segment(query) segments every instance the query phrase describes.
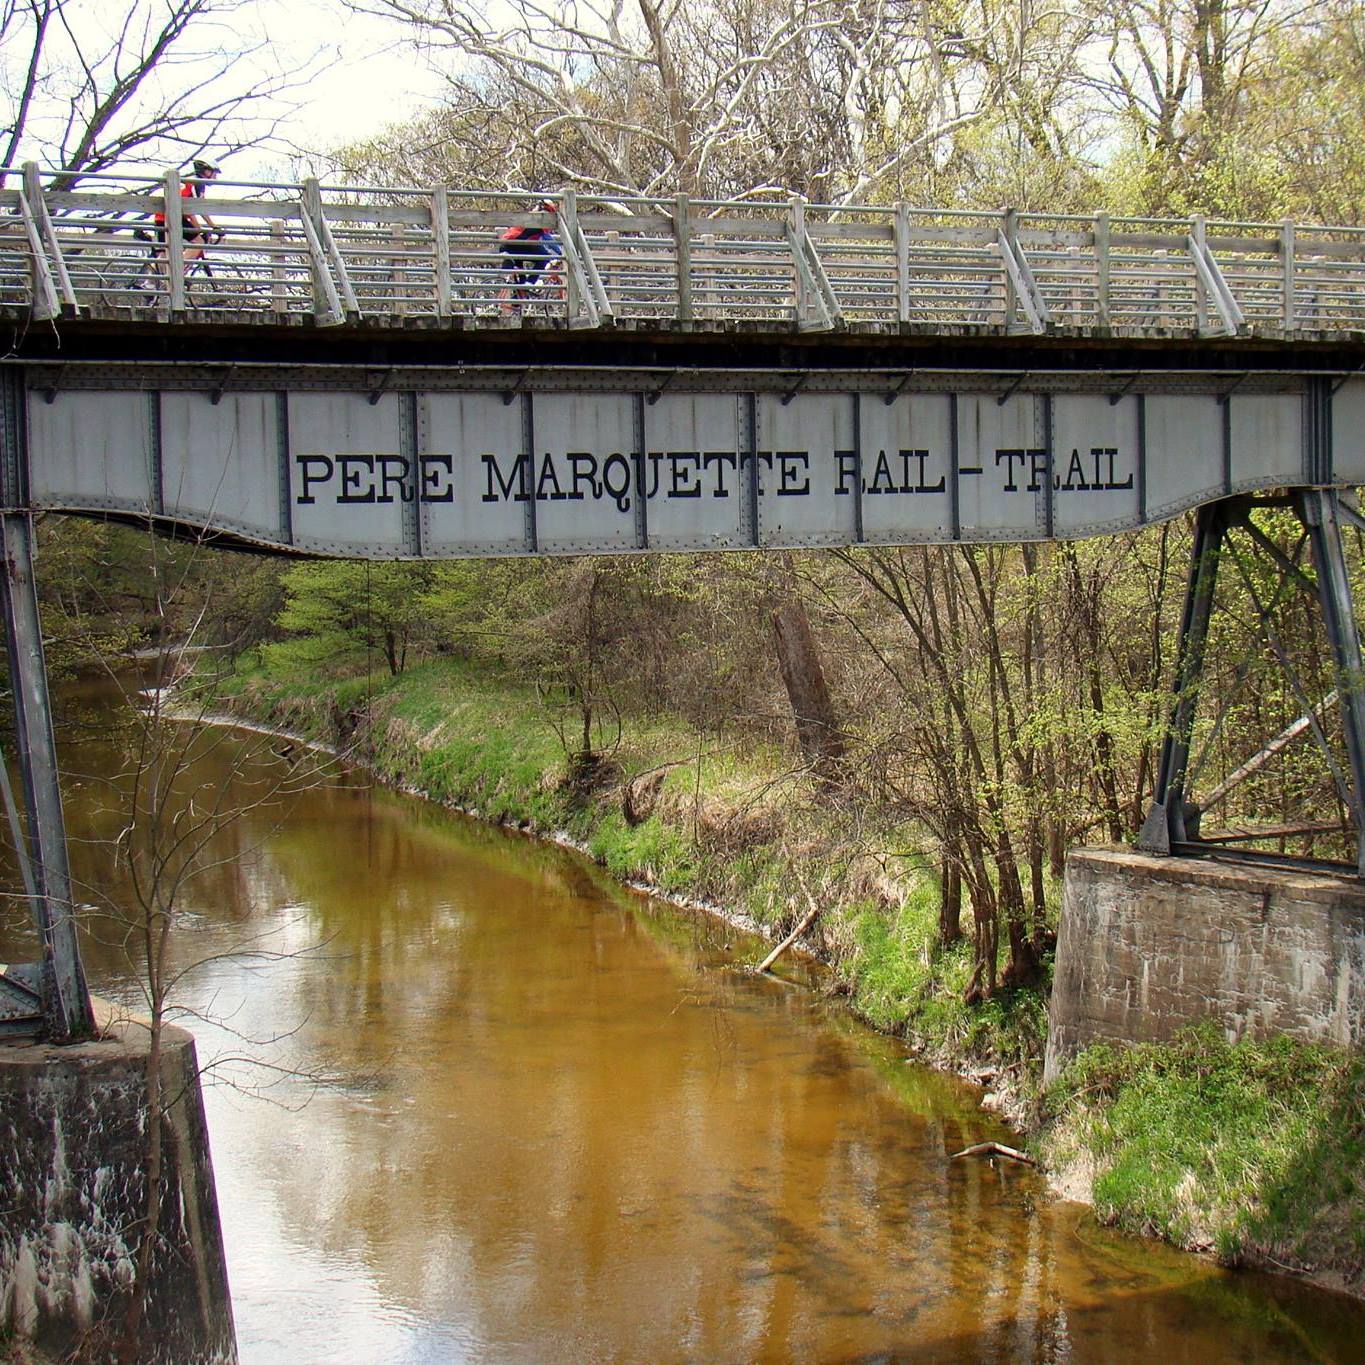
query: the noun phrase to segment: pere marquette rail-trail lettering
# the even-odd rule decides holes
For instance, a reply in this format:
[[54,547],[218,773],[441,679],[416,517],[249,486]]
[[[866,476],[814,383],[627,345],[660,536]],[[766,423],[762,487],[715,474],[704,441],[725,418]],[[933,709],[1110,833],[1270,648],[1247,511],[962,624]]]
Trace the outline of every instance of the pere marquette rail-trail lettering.
[[[454,191],[213,182],[213,218],[224,234],[201,262],[185,262],[180,181],[88,176],[72,190],[28,164],[0,192],[0,313],[13,327],[0,387],[6,624],[29,822],[25,841],[45,959],[6,971],[0,1025],[78,1039],[93,1025],[73,932],[63,827],[30,563],[30,514],[44,510],[117,518],[291,555],[397,559],[1052,540],[1115,534],[1200,509],[1159,782],[1138,848],[1159,856],[1207,852],[1186,787],[1190,743],[1220,547],[1264,505],[1299,518],[1316,566],[1313,587],[1337,668],[1346,767],[1336,775],[1357,861],[1328,868],[1351,879],[1361,870],[1365,718],[1362,659],[1340,530],[1364,524],[1349,490],[1365,481],[1365,229],[858,205],[589,199]],[[513,289],[495,245],[512,224],[554,230],[563,257]],[[1089,1036],[1076,1020],[1056,1020],[1053,1036],[1073,1048]],[[145,243],[145,224],[160,210],[167,220],[164,253]],[[1057,979],[1069,970],[1063,924]]]

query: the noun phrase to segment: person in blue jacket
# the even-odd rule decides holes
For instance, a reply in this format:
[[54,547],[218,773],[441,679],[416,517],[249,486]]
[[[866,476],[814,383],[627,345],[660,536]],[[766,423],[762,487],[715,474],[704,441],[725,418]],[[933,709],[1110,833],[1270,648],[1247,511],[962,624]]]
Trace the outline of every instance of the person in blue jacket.
[[[514,226],[501,233],[498,249],[502,256],[501,270],[511,273],[510,280],[500,293],[503,312],[512,312],[521,300],[533,297],[542,275],[551,262],[562,254],[559,239],[551,228]],[[558,206],[555,201],[547,199],[537,203],[536,211],[558,214]]]

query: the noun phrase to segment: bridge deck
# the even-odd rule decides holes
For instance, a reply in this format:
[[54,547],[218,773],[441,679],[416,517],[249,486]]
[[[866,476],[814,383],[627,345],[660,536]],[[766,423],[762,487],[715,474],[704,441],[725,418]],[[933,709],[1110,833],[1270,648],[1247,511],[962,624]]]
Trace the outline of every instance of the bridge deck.
[[[127,323],[345,325],[373,321],[398,330],[568,328],[703,332],[771,332],[983,338],[1021,335],[1156,341],[1219,337],[1302,342],[1359,341],[1365,332],[1365,228],[1294,225],[921,209],[907,207],[591,200],[566,194],[554,214],[536,211],[537,197],[476,192],[214,183],[208,198],[185,205],[174,174],[159,182],[90,177],[68,191],[30,165],[0,192],[0,310],[44,320],[64,315]],[[562,246],[562,259],[508,300],[515,265],[498,250],[500,232],[511,224],[554,229]],[[181,208],[210,212],[223,234],[202,264],[185,262]],[[154,247],[153,214],[169,210],[168,266]]]

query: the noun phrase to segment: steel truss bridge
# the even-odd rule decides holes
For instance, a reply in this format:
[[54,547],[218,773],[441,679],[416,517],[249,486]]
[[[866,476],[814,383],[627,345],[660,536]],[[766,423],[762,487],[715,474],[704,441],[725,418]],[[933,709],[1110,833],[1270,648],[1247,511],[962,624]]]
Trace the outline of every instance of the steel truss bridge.
[[[3,597],[26,820],[3,784],[15,846],[44,947],[43,961],[0,970],[0,1032],[84,1036],[92,1023],[78,951],[32,565],[31,515],[46,510],[110,517],[278,554],[392,559],[1055,540],[1123,532],[1199,509],[1168,734],[1141,848],[1181,854],[1225,850],[1199,823],[1228,785],[1197,799],[1196,709],[1220,563],[1246,575],[1255,556],[1278,585],[1257,608],[1269,632],[1290,593],[1313,595],[1337,669],[1336,694],[1325,700],[1289,676],[1303,716],[1250,760],[1249,771],[1305,733],[1319,740],[1358,852],[1355,864],[1316,865],[1340,873],[1365,873],[1365,671],[1341,528],[1365,526],[1350,490],[1365,483],[1365,229],[857,206],[597,200],[566,193],[541,212],[541,196],[214,182],[209,199],[182,201],[179,179],[85,178],[76,189],[30,165],[6,174],[0,196],[0,324],[12,331],[0,371],[0,527],[5,557]],[[560,257],[543,272],[499,253],[499,233],[512,223],[554,230]],[[1289,553],[1259,530],[1254,511],[1283,507],[1302,529]],[[180,214],[207,209],[224,235],[198,261]]]

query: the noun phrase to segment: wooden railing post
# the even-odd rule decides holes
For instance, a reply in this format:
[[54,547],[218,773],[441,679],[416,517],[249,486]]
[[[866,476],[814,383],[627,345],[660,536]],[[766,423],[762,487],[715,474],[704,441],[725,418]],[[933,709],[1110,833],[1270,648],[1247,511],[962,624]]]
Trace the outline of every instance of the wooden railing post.
[[[1006,285],[1014,305],[1022,307],[1029,329],[1036,334],[1044,332],[1051,324],[1050,308],[1034,276],[1029,260],[1019,245],[1015,210],[1007,210],[1010,217],[1010,232],[998,231],[996,244],[1005,272]],[[1006,313],[1005,326],[1007,331],[1015,325],[1014,306]]]
[[557,222],[566,273],[568,311],[567,318],[570,328],[593,327],[613,320],[614,315],[611,301],[602,280],[597,263],[579,219],[576,192],[567,189],[560,198]]
[[[1230,285],[1208,247],[1202,216],[1197,216],[1196,221],[1200,236],[1190,233],[1187,245],[1194,267],[1199,308],[1198,329],[1202,336],[1219,332],[1224,335],[1235,335],[1241,331],[1245,322],[1245,317]],[[1212,320],[1215,314],[1220,326],[1215,330]]]
[[577,243],[573,239],[572,225],[576,222],[577,203],[575,190],[566,190],[559,196],[561,227],[560,236],[563,259],[562,273],[564,282],[566,310],[567,319],[578,318],[584,311],[584,288],[579,269],[575,268],[577,261]]
[[[1199,270],[1196,268],[1194,276],[1196,323],[1197,330],[1202,334],[1209,330],[1209,302],[1208,293]],[[1198,253],[1207,254],[1206,223],[1203,215],[1196,213],[1191,217],[1191,237]]]
[[38,163],[28,162],[22,167],[23,187],[22,195],[41,244],[50,260],[50,273],[57,296],[61,303],[75,309],[77,301],[60,242],[44,196]]
[[184,238],[180,173],[174,169],[166,172],[163,183],[163,212],[165,227],[165,259],[168,277],[168,295],[171,312],[182,312],[185,307]]
[[1110,220],[1106,213],[1098,213],[1095,220],[1094,237],[1097,279],[1097,303],[1098,325],[1105,331],[1111,330],[1110,293]]
[[284,260],[285,224],[283,220],[277,219],[269,221],[268,236],[270,243],[269,257],[271,264],[271,293],[273,310],[281,315],[287,312],[288,304],[286,284],[287,274]]
[[[1005,255],[1002,254],[1001,266],[1004,283],[1004,324],[1007,330],[1013,327],[1018,306],[1018,296],[1012,273]],[[1017,211],[1012,208],[1007,208],[1002,211],[1002,233],[1007,252],[1017,254]]]
[[909,232],[909,206],[904,200],[896,202],[894,221],[894,237],[896,268],[896,313],[898,321],[902,323],[909,322],[911,316],[910,301]]
[[406,251],[406,225],[400,222],[392,225],[390,236],[395,251],[391,259],[389,274],[392,294],[391,311],[394,316],[403,316],[407,314]]
[[34,196],[41,200],[41,184],[36,163],[25,163],[19,204],[30,260],[31,281],[30,306],[34,320],[47,321],[59,316],[61,307],[42,235],[39,226],[39,215],[33,204]]
[[677,320],[681,322],[691,322],[694,318],[691,272],[691,220],[688,196],[680,194],[676,198],[673,218],[678,294]]
[[448,317],[452,311],[452,292],[448,196],[446,187],[438,187],[433,191],[431,209],[431,229],[432,233],[436,304],[438,317]]
[[345,303],[331,272],[339,259],[335,250],[329,251],[330,239],[323,211],[319,182],[314,178],[308,178],[301,185],[300,220],[308,251],[313,290],[314,313],[322,325],[337,325],[345,321],[345,305],[358,309],[347,280],[343,277],[342,282],[346,296]]
[[612,298],[623,279],[621,272],[620,231],[613,230],[606,233],[606,243],[607,251],[602,272],[602,284],[608,298]]
[[1294,330],[1297,325],[1295,303],[1295,223],[1287,218],[1282,224],[1281,236],[1283,328],[1287,332]]

